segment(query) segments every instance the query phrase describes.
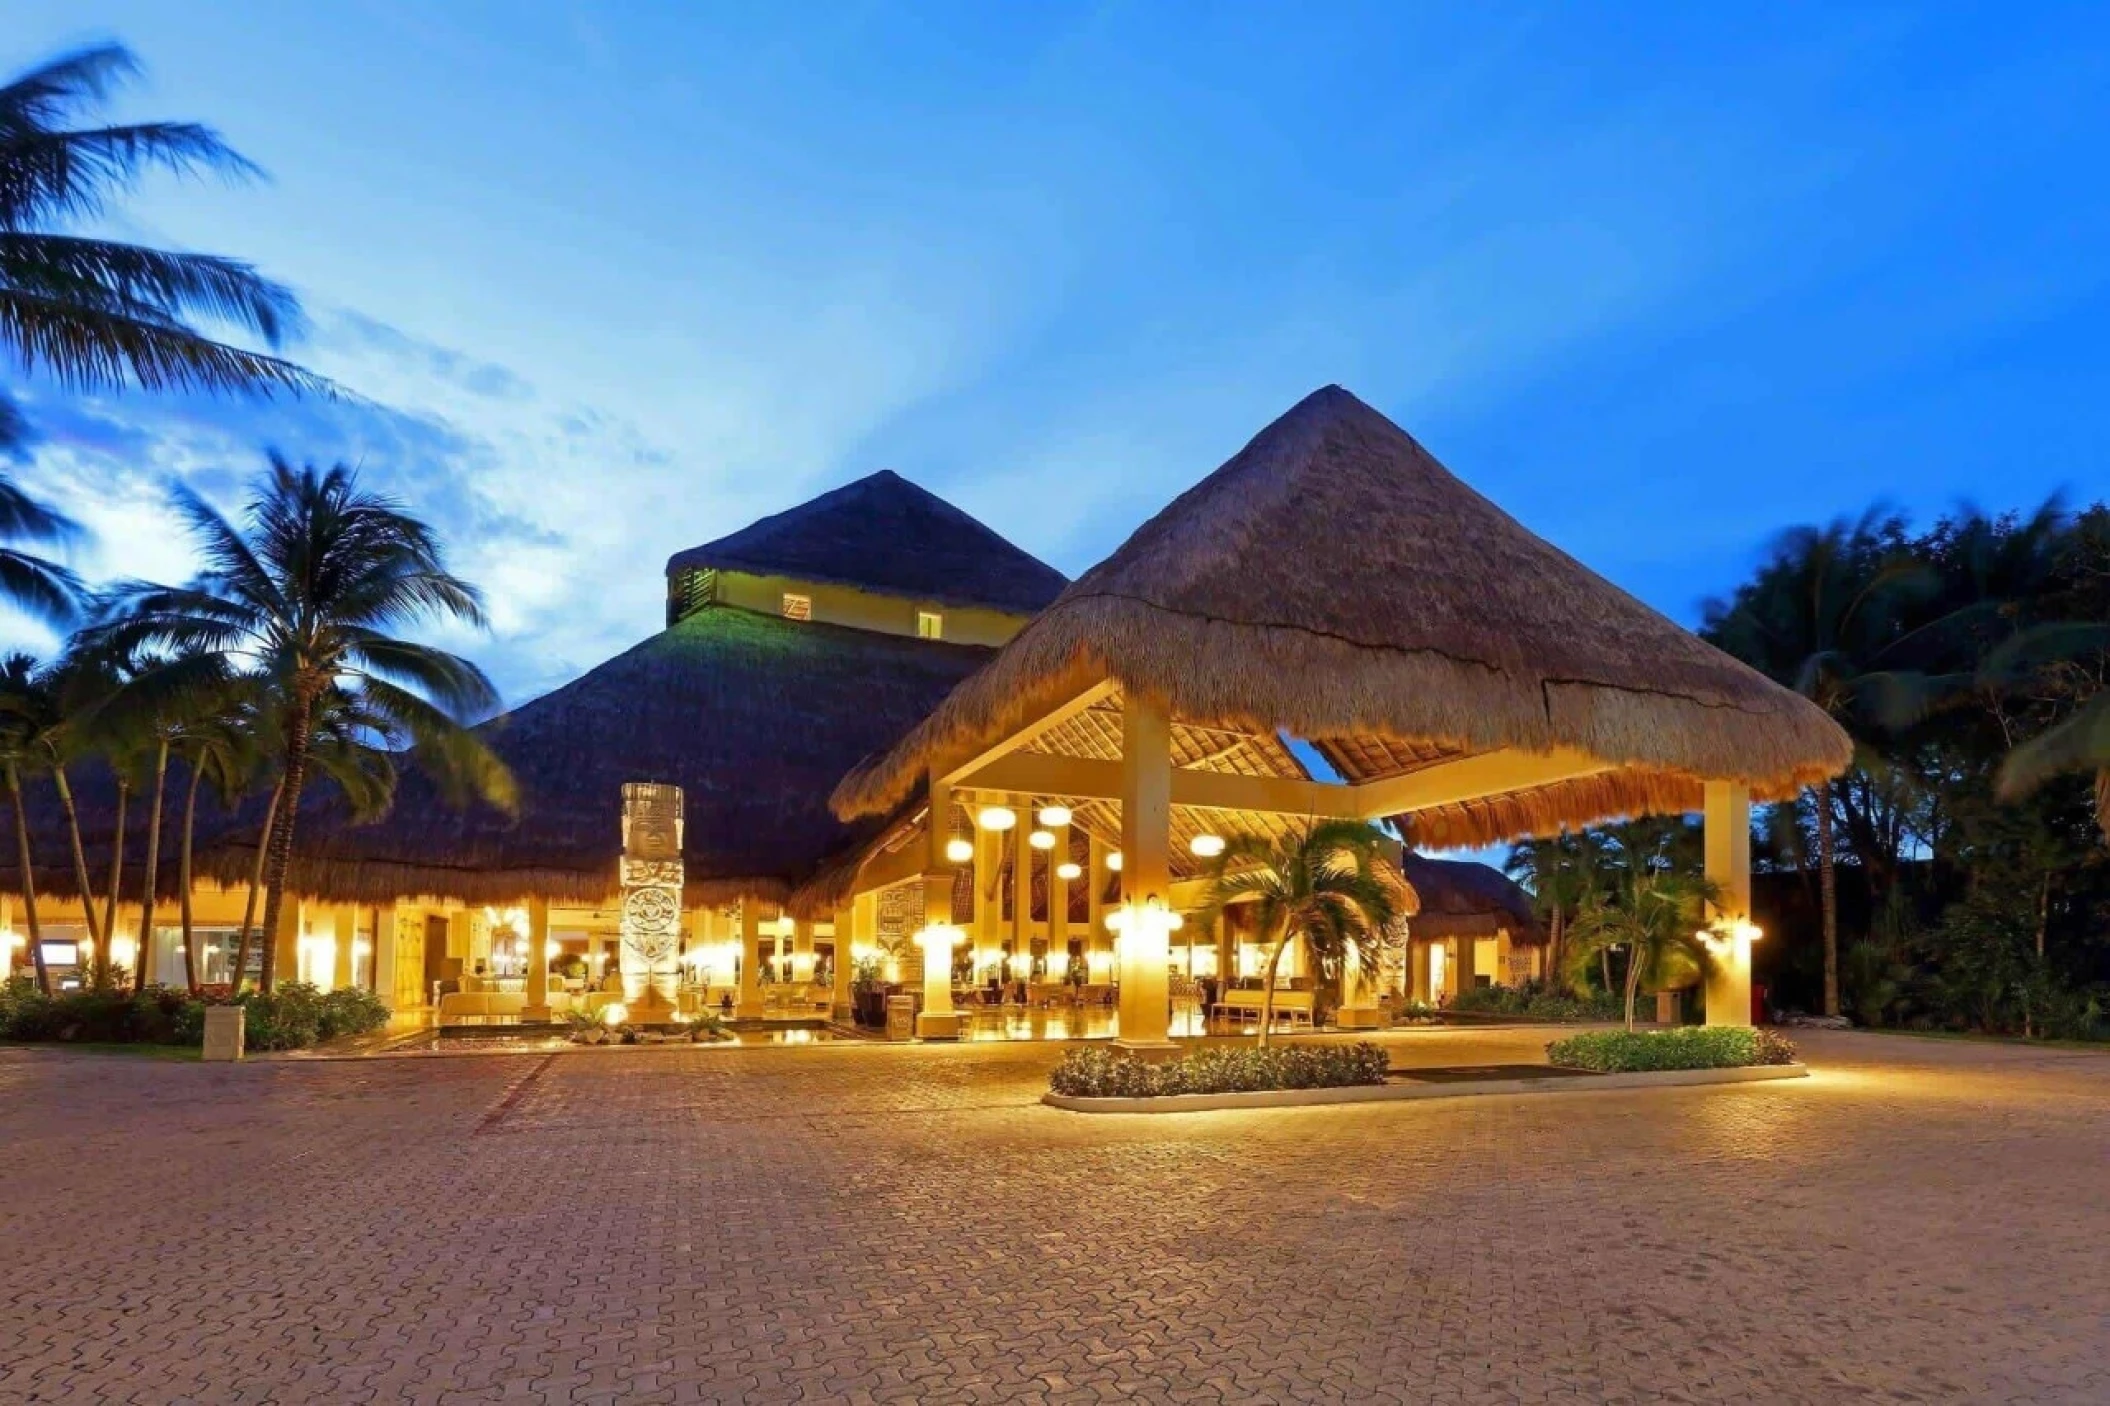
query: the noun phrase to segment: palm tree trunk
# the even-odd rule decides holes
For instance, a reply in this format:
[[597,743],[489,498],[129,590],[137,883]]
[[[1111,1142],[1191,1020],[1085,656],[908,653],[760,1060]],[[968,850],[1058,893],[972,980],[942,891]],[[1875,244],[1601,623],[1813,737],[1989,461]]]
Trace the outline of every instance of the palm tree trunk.
[[195,810],[204,770],[203,759],[201,755],[193,759],[179,842],[179,909],[186,989],[194,999],[200,994],[199,970],[196,955],[192,886]]
[[95,985],[99,990],[111,981],[110,965],[117,934],[117,912],[128,818],[129,784],[121,778],[118,782],[110,878],[105,900],[103,928],[107,940],[99,944],[96,953],[96,972]]
[[4,767],[16,824],[24,912],[36,981],[40,992],[48,997],[51,993],[50,978],[43,951],[36,899],[31,840],[17,763],[9,758]]
[[1611,970],[1611,962],[1609,946],[1599,948],[1601,983],[1606,994],[1610,994],[1614,989]]
[[1564,927],[1564,908],[1558,904],[1554,904],[1551,913],[1545,984],[1548,990],[1558,992],[1565,984],[1560,974],[1564,969],[1562,963]]
[[1628,1032],[1635,1031],[1637,1020],[1637,1003],[1642,965],[1637,944],[1629,944],[1627,969],[1625,981],[1625,1024]]
[[269,839],[273,831],[284,784],[282,779],[274,788],[260,833],[235,954],[235,963],[230,981],[231,994],[239,994],[246,972],[247,960],[251,945],[252,927],[263,882]]
[[1837,902],[1833,823],[1830,782],[1819,782],[1816,789],[1824,975],[1823,1003],[1826,1016],[1836,1016],[1840,1013]]
[[69,826],[73,864],[77,886],[80,892],[85,925],[91,942],[99,954],[104,945],[94,901],[94,890],[90,880],[82,842],[77,811],[63,763],[55,763],[53,773],[55,785]]
[[1261,1016],[1258,1039],[1258,1048],[1266,1049],[1270,1043],[1276,978],[1280,961],[1291,935],[1285,931],[1275,943],[1265,970]]
[[297,689],[287,725],[285,763],[281,797],[267,852],[263,959],[261,984],[266,993],[274,988],[278,924],[283,902],[306,763],[313,704],[312,698]]
[[170,744],[165,736],[158,746],[148,830],[144,872],[141,885],[141,921],[133,988],[135,992],[144,990],[151,972],[160,839],[164,805],[166,777]]

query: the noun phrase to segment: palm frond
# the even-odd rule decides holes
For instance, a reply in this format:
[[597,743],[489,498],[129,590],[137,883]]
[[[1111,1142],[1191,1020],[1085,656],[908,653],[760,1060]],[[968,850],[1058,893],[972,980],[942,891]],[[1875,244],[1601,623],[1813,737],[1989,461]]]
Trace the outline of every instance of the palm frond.
[[261,276],[251,264],[225,257],[158,250],[107,240],[43,233],[0,230],[0,286],[74,302],[100,303],[107,296],[122,306],[149,309],[169,320],[201,315],[256,333],[274,347],[303,328],[298,302],[289,289]]
[[46,295],[0,287],[0,340],[10,344],[27,370],[41,370],[66,389],[78,392],[116,389],[135,384],[146,390],[196,390],[270,395],[280,391],[331,394],[333,384],[291,362],[219,342],[184,328],[133,314],[121,314]]

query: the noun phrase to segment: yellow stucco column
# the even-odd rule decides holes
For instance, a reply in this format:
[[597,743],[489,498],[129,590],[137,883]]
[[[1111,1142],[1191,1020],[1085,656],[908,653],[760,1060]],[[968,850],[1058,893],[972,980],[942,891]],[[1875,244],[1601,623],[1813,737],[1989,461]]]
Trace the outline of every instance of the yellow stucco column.
[[[1104,926],[1105,914],[1104,896],[1107,885],[1107,847],[1101,839],[1091,836],[1087,842],[1087,855],[1083,879],[1087,892],[1087,952],[1104,952],[1108,944],[1108,934]],[[1100,980],[1099,974],[1094,972],[1092,980]]]
[[1726,782],[1705,782],[1703,823],[1706,876],[1721,890],[1721,901],[1714,914],[1718,929],[1727,935],[1714,944],[1714,969],[1705,984],[1707,1025],[1744,1026],[1751,1025],[1751,944],[1750,795],[1748,787]]
[[[952,899],[955,871],[945,852],[949,835],[940,818],[950,814],[951,790],[933,774],[927,783],[932,821],[928,828],[928,848],[923,879],[923,925],[916,938],[923,954],[923,1006],[916,1019],[916,1035],[925,1040],[957,1040],[964,1029],[964,1018],[954,1010],[951,992],[952,953],[962,934],[953,923]],[[1027,827],[1023,823],[1016,828],[1022,835]]]
[[1050,979],[1060,981],[1066,979],[1068,946],[1070,935],[1070,881],[1062,878],[1058,872],[1061,865],[1071,861],[1071,827],[1066,824],[1054,828],[1055,844],[1049,852],[1049,886],[1048,941]]
[[289,894],[280,905],[277,930],[267,936],[273,945],[274,983],[296,982],[300,977],[299,939],[301,934],[301,904],[297,897]]
[[532,897],[526,906],[528,920],[525,944],[526,994],[521,1018],[525,1022],[547,1022],[553,1018],[548,995],[549,963],[549,906],[546,898]]
[[[395,907],[391,905],[379,905],[372,910],[373,925],[371,978],[370,989],[394,1010],[405,1004],[396,986],[398,956]],[[414,1000],[408,1004],[421,1004]]]
[[1343,1029],[1373,1029],[1381,1023],[1381,1013],[1376,1003],[1378,969],[1374,963],[1366,966],[1356,947],[1350,945],[1344,954],[1341,978],[1341,1004],[1336,1014],[1336,1024]]
[[[1012,850],[1012,889],[1008,931],[1014,954],[1029,954],[1032,930],[1033,854],[1029,837],[1035,821],[1029,798],[1012,797],[1009,802],[1020,818],[1009,834]],[[1020,962],[1013,962],[1014,977],[1024,977]]]
[[791,979],[798,983],[811,983],[815,970],[814,939],[814,925],[810,920],[801,918],[794,921],[790,969]]
[[973,930],[970,950],[980,953],[995,952],[1002,944],[1000,897],[1002,846],[1002,834],[979,828],[978,821],[973,836],[975,849],[973,882],[974,886]]
[[1163,701],[1129,690],[1124,700],[1121,816],[1122,836],[1122,925],[1117,944],[1120,987],[1118,1048],[1150,1057],[1170,1051],[1168,992],[1170,874],[1169,869],[1171,769],[1169,710]]
[[761,984],[762,951],[760,905],[751,898],[743,898],[740,903],[740,959],[738,995],[735,1013],[738,1018],[759,1019],[764,1013]]
[[348,989],[354,984],[355,960],[354,946],[357,936],[357,909],[347,905],[335,908],[332,913],[333,949],[332,973],[327,982],[318,982],[332,989]]
[[853,942],[855,930],[855,899],[850,904],[837,910],[834,917],[832,933],[833,954],[831,992],[831,1015],[833,1019],[846,1022],[852,1019],[852,980],[854,972]]

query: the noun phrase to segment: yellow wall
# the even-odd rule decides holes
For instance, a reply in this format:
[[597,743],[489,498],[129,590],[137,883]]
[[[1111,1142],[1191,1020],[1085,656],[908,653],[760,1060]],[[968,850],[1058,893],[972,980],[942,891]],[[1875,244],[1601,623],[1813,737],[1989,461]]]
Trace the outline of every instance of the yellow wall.
[[804,595],[812,601],[812,620],[873,631],[915,637],[918,633],[918,611],[930,611],[942,615],[944,641],[992,646],[1005,644],[1031,618],[979,607],[970,607],[872,593],[851,588],[776,576],[760,576],[720,571],[717,576],[716,601],[770,615],[780,615],[785,593]]

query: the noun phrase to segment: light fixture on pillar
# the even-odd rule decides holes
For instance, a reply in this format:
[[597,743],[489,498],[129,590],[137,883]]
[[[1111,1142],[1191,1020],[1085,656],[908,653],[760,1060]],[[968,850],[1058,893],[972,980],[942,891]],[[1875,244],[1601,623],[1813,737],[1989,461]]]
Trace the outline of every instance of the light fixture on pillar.
[[1065,861],[1058,864],[1055,871],[1057,878],[1064,881],[1073,881],[1081,877],[1082,867],[1073,861]]
[[1107,869],[1112,872],[1121,872],[1123,865],[1123,856],[1119,850],[1112,850],[1107,853],[1105,861]]
[[1008,831],[1016,825],[1018,816],[1010,807],[993,805],[984,807],[979,811],[977,819],[982,829],[997,832]]
[[955,864],[970,863],[974,856],[974,843],[969,837],[956,835],[948,839],[945,849],[945,855],[948,861]]
[[1190,851],[1194,856],[1205,859],[1219,857],[1226,849],[1226,842],[1223,836],[1211,833],[1202,833],[1194,836],[1189,843]]
[[1028,841],[1032,848],[1045,851],[1053,849],[1055,842],[1055,836],[1051,831],[1043,829],[1035,829],[1028,835]]
[[1056,804],[1052,804],[1040,808],[1037,814],[1037,820],[1041,826],[1051,829],[1059,828],[1071,824],[1072,812],[1068,807]]

